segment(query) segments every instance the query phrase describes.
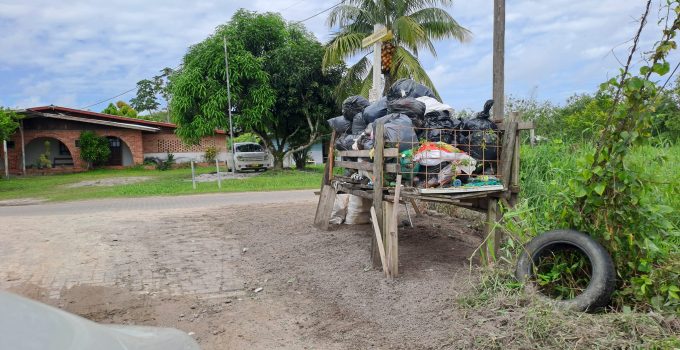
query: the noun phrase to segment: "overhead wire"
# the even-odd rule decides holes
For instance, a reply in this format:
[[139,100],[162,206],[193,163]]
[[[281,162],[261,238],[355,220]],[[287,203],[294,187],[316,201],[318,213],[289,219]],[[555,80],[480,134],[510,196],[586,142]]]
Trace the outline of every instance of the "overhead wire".
[[[85,109],[107,102],[116,98],[122,96],[135,90],[137,90],[137,87],[133,87],[135,88],[130,89],[111,97],[83,107],[80,109]],[[339,6],[345,2],[345,0],[343,0],[338,3],[332,6],[314,14],[302,20],[294,22],[294,24],[299,24],[307,21],[318,16],[335,8]],[[297,5],[307,0],[301,0],[279,11],[279,12],[284,11]],[[176,70],[179,66],[175,68]]]

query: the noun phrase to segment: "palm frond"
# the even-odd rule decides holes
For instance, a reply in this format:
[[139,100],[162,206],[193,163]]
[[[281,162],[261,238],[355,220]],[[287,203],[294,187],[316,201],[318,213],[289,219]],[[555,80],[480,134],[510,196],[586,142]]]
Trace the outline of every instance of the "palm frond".
[[421,25],[421,27],[425,30],[427,38],[435,39],[454,38],[461,42],[465,42],[469,40],[471,36],[470,31],[463,27],[445,10],[438,8],[425,8],[413,13],[408,16]]
[[359,93],[360,93],[363,82],[369,74],[372,66],[370,61],[367,56],[371,53],[368,53],[346,71],[336,89],[336,100],[340,105],[346,97]]
[[[406,47],[417,55],[418,47],[425,41],[429,41],[426,35],[426,32],[420,24],[408,16],[403,16],[396,19],[392,26],[392,29],[394,33],[396,43]],[[433,46],[431,50],[435,50]]]
[[394,55],[391,73],[395,79],[408,78],[412,79],[432,89],[438,99],[439,95],[433,83],[427,73],[423,68],[417,57],[412,54],[407,50],[402,47],[397,47]]
[[342,62],[345,57],[349,57],[366,50],[360,46],[363,38],[367,36],[366,33],[342,31],[337,33],[326,46],[322,63],[323,67],[328,67]]
[[350,5],[344,4],[336,7],[330,12],[327,20],[327,24],[329,27],[333,27],[337,26],[344,27],[348,25],[356,22],[356,21],[366,17],[363,10],[361,8]]

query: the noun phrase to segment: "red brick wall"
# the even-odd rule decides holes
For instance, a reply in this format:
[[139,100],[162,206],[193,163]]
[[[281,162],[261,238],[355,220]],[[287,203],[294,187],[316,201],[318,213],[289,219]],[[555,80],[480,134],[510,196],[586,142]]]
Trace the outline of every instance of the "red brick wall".
[[198,145],[187,145],[182,142],[181,139],[170,130],[163,130],[157,133],[143,133],[143,153],[164,153],[168,152],[173,153],[204,152],[207,147],[213,147],[217,148],[218,152],[222,152],[226,150],[226,135],[221,135],[209,136],[202,139]]
[[[87,164],[80,159],[80,149],[75,146],[75,141],[80,138],[81,130],[24,130],[24,143],[28,144],[34,139],[42,137],[53,138],[59,140],[68,148],[74,163],[74,169],[79,170],[86,169]],[[109,129],[107,130],[94,130],[96,134],[103,136],[114,136],[120,138],[129,148],[132,154],[133,164],[139,164],[143,163],[143,155],[142,134],[140,130],[122,129]],[[14,149],[8,150],[9,157],[8,159],[10,172],[16,174],[21,173],[21,163],[22,159],[21,150],[21,143],[20,132],[14,134],[12,139],[15,143]],[[2,153],[1,146],[0,153]]]

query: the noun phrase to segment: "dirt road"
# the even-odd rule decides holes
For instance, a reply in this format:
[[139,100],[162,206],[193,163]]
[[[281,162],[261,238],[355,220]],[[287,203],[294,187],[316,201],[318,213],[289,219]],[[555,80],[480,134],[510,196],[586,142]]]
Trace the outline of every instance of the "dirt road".
[[400,230],[400,277],[389,282],[380,271],[371,269],[368,250],[371,234],[369,226],[342,226],[330,232],[320,232],[311,226],[316,200],[311,191],[108,200],[0,208],[0,221],[3,243],[0,247],[0,287],[57,306],[99,322],[175,327],[191,333],[205,349],[418,349],[465,348],[472,345],[471,328],[476,327],[465,320],[465,311],[456,306],[455,297],[468,289],[469,276],[467,258],[480,240],[468,221],[444,221],[430,217],[415,219],[416,227]]

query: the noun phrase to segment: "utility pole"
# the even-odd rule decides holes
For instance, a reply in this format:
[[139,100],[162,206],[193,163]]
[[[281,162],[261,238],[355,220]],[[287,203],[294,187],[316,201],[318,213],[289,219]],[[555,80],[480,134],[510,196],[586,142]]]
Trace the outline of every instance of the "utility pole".
[[493,119],[496,121],[502,121],[504,117],[504,105],[505,101],[504,88],[504,60],[505,26],[505,0],[494,0],[494,24],[493,47],[493,98],[494,102],[493,111]]
[[230,144],[232,155],[232,173],[235,178],[236,172],[236,160],[235,156],[233,128],[232,115],[231,99],[230,90],[229,69],[228,60],[227,43],[226,36],[223,37],[225,57],[226,77],[227,82],[228,104],[228,110],[230,133]]

